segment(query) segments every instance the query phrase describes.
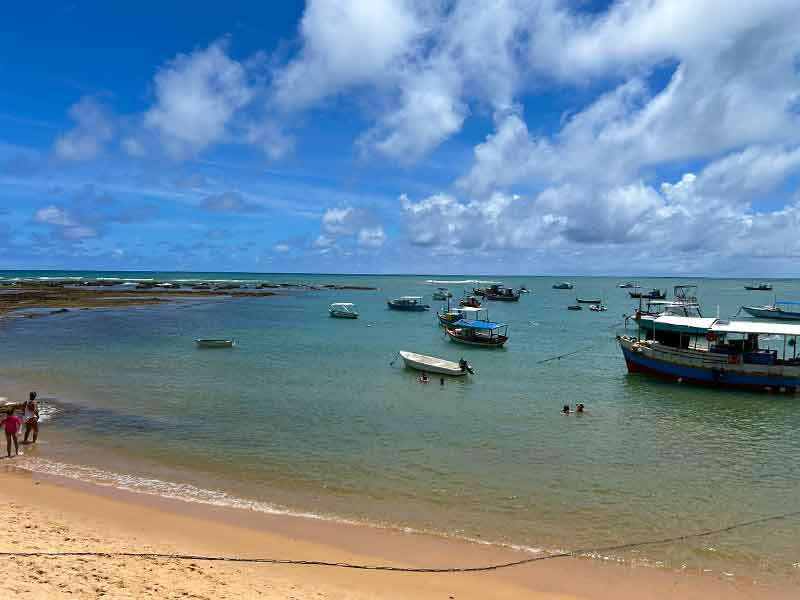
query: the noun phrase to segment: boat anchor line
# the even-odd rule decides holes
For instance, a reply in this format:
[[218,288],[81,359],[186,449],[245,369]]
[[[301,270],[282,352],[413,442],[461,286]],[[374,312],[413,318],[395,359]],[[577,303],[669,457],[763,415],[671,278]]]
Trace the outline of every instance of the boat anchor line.
[[232,556],[225,556],[132,552],[78,551],[22,551],[16,552],[6,551],[0,552],[0,557],[23,558],[31,557],[46,558],[83,557],[106,558],[136,558],[156,560],[162,559],[261,564],[304,566],[319,566],[359,570],[441,574],[448,573],[462,573],[494,571],[552,559],[601,554],[649,546],[661,545],[722,534],[746,527],[800,516],[800,510],[787,513],[772,515],[732,524],[724,527],[651,540],[645,540],[598,547],[572,550],[531,557],[514,561],[469,567],[405,567],[316,560],[285,559],[275,558],[252,558]]

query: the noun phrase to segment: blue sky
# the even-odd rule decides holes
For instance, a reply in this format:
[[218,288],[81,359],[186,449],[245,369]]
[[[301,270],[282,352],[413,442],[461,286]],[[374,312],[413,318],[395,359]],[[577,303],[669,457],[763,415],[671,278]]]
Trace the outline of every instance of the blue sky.
[[722,0],[597,2],[546,0],[426,2],[411,0],[322,0],[306,3],[194,3],[191,12],[177,3],[6,2],[0,30],[0,245],[3,268],[76,268],[274,271],[559,274],[627,273],[780,276],[797,275],[800,155],[800,4],[773,0],[731,11]]

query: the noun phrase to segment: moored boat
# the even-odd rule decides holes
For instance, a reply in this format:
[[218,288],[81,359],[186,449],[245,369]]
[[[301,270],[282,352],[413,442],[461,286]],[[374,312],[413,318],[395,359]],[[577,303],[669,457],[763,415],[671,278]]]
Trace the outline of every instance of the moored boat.
[[448,289],[443,287],[439,287],[432,295],[432,300],[445,301],[452,297],[453,295]]
[[754,283],[751,285],[745,285],[744,288],[745,290],[754,291],[770,291],[773,289],[772,285],[768,283],[763,282],[761,283]]
[[466,296],[459,301],[460,306],[464,307],[475,308],[481,308],[481,303],[477,296]]
[[634,288],[638,285],[634,282],[630,281],[618,285],[619,288],[627,289],[628,288]]
[[606,305],[605,305],[601,303],[597,304],[593,304],[588,307],[592,311],[598,312],[607,311],[607,309]]
[[574,288],[574,286],[571,282],[563,281],[564,282],[559,282],[552,285],[553,290],[554,289],[561,290],[569,290]]
[[232,339],[212,339],[202,338],[200,339],[196,339],[195,343],[198,348],[210,349],[213,348],[231,348],[235,345],[235,341]]
[[[759,318],[779,320],[800,320],[800,302],[794,301],[775,301],[772,305],[756,306],[742,306],[740,310],[743,310],[752,316]],[[795,310],[791,310],[794,306]]]
[[436,313],[438,320],[441,325],[446,326],[454,324],[462,319],[471,320],[488,320],[488,310],[482,308],[466,307],[451,307]]
[[657,288],[654,288],[647,292],[633,291],[635,292],[629,292],[629,297],[637,299],[639,298],[644,299],[666,299],[666,290],[662,290]]
[[588,299],[576,298],[576,302],[580,304],[601,304],[603,300],[598,298]]
[[358,314],[353,303],[332,303],[329,308],[329,313],[331,317],[340,318],[354,319],[358,318]]
[[718,387],[773,392],[800,392],[800,360],[797,356],[797,339],[800,335],[800,325],[743,321],[730,321],[714,318],[699,318],[664,316],[654,322],[654,339],[641,339],[641,335],[634,336],[617,336],[629,373],[642,373],[680,383],[689,383]]
[[488,321],[478,321],[460,320],[453,325],[447,327],[446,333],[452,341],[470,345],[489,347],[501,347],[508,341],[507,325]]
[[455,376],[463,376],[469,373],[474,373],[470,365],[463,358],[458,362],[454,362],[439,358],[406,351],[400,351],[399,354],[407,367],[417,370],[425,372]]
[[532,292],[525,286],[521,286],[518,291],[519,291],[520,294],[527,294]]
[[511,288],[506,288],[500,285],[493,285],[485,291],[485,299],[492,301],[519,301],[520,297],[520,293],[515,291]]
[[416,296],[405,296],[387,301],[388,309],[403,311],[422,311],[429,310],[430,306],[421,302],[422,297]]
[[577,305],[570,305],[566,308],[569,310],[574,311],[578,311],[582,310],[582,306],[575,304]]

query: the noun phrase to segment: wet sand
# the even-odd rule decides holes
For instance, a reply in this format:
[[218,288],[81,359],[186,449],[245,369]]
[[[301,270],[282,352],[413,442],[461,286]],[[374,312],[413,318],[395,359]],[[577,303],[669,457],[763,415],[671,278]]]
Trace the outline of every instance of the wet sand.
[[[682,598],[687,599],[792,598],[797,591],[769,587],[742,581],[598,562],[590,559],[559,558],[496,571],[476,573],[440,574],[367,571],[318,566],[282,565],[124,557],[26,557],[5,555],[0,590],[8,596],[24,598],[330,598],[334,599],[399,598],[443,599],[528,598],[539,600]],[[1,552],[64,551],[137,552],[314,560],[413,567],[473,566],[523,558],[523,553],[431,537],[343,524],[172,501],[33,474],[13,467],[13,459],[0,461],[0,499],[6,507],[10,529],[0,544]]]

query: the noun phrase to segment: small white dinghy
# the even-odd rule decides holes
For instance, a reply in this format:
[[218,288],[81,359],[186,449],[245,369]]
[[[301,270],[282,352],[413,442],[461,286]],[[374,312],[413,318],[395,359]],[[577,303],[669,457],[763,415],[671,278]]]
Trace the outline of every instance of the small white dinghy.
[[435,357],[415,353],[406,351],[400,351],[399,354],[404,361],[407,367],[425,372],[449,375],[454,376],[462,376],[473,372],[469,364],[463,359],[459,362],[454,362]]
[[235,345],[235,341],[231,339],[196,339],[195,342],[198,348],[231,348]]

